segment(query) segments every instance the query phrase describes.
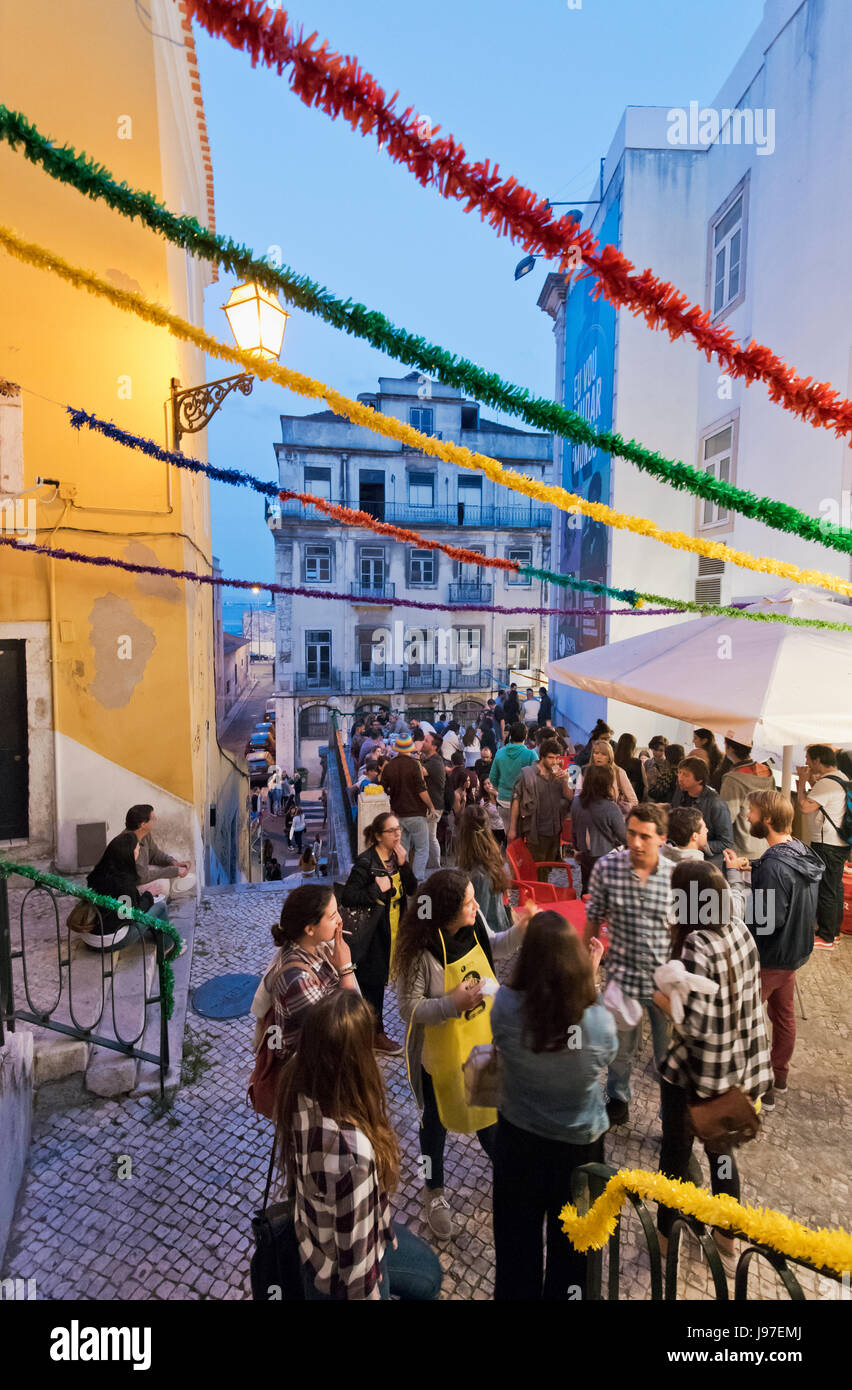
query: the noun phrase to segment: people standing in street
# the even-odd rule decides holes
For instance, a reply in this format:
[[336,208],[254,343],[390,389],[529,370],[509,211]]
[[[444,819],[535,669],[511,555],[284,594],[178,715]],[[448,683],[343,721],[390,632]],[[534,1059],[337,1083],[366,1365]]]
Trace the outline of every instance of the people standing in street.
[[[687,974],[709,982],[709,992],[691,987],[682,1005],[683,1017],[674,1025],[674,1043],[661,1064],[662,1141],[659,1168],[667,1177],[687,1181],[694,1134],[689,1115],[690,1104],[737,1088],[753,1102],[759,1101],[771,1084],[769,1049],[761,1004],[760,963],[754,940],[740,917],[722,872],[713,864],[685,862],[674,866],[670,884],[686,907],[672,928],[671,958],[681,961]],[[710,1166],[711,1192],[740,1199],[740,1182],[733,1149],[723,1144],[704,1145]],[[735,1271],[735,1239],[716,1228],[712,1231],[728,1274]],[[657,1217],[661,1248],[664,1256],[676,1212],[660,1204]],[[673,1015],[670,996],[656,988],[653,1003],[670,1020]]]
[[444,813],[445,787],[447,773],[442,754],[442,737],[436,733],[427,733],[424,737],[420,757],[421,764],[424,773],[427,791],[436,816],[427,818],[429,846],[426,868],[426,873],[439,868],[441,863],[441,851],[437,836],[438,824]]
[[405,911],[409,897],[416,891],[417,882],[402,843],[400,821],[393,812],[385,812],[376,817],[364,830],[366,849],[354,862],[342,895],[342,904],[348,908],[370,908],[381,902],[382,913],[364,953],[358,957],[358,982],[362,994],[373,1009],[376,1023],[375,1049],[383,1055],[400,1056],[403,1050],[400,1044],[389,1037],[385,1030],[383,1010],[385,989],[388,982],[390,962],[401,918]]
[[300,771],[297,769],[294,775],[293,786],[293,794],[297,808],[301,807],[302,780]]
[[503,715],[506,727],[510,728],[521,719],[521,713],[520,702],[516,684],[514,682],[510,684],[509,691],[503,702]]
[[553,707],[551,698],[546,687],[542,686],[539,690],[539,706],[537,718],[538,725],[541,727],[552,727],[552,719]]
[[475,726],[471,722],[463,734],[461,751],[464,757],[464,767],[473,768],[480,757],[481,747]]
[[537,761],[539,755],[525,747],[526,728],[523,723],[517,722],[511,726],[508,743],[499,749],[493,761],[490,773],[490,780],[496,792],[498,808],[508,835],[510,826],[512,794],[518,777],[524,768]]
[[748,812],[750,794],[774,789],[774,781],[769,767],[752,759],[750,747],[725,737],[725,750],[730,766],[721,779],[720,796],[727,806],[731,818],[735,849],[739,855],[752,859],[759,857],[763,852],[764,844],[750,834]]
[[842,832],[848,792],[852,783],[838,771],[836,754],[830,746],[815,744],[806,749],[807,766],[798,769],[798,803],[801,810],[814,816],[814,826],[810,846],[826,867],[820,883],[817,906],[815,947],[822,950],[833,949],[842,923],[844,906],[843,873],[850,851],[850,840]]
[[628,733],[624,733],[619,738],[614,751],[614,762],[627,776],[636,798],[636,803],[643,801],[647,798],[647,780],[643,763],[636,754],[637,742],[635,735]]
[[715,737],[711,730],[704,728],[698,728],[692,733],[695,747],[707,753],[709,772],[707,783],[714,790],[718,792],[721,784],[721,766],[723,758]]
[[[560,857],[560,844],[562,821],[569,814],[574,793],[571,787],[569,772],[562,768],[562,756],[559,743],[554,739],[541,742],[538,763],[522,769],[513,786],[508,837],[509,843],[517,837],[523,838],[534,860],[538,863],[557,861]],[[547,867],[538,870],[538,880],[546,883],[550,871]]]
[[774,1084],[762,1099],[765,1110],[774,1109],[776,1094],[787,1094],[789,1069],[796,1038],[795,1005],[795,973],[806,964],[814,948],[813,926],[818,908],[818,891],[826,867],[819,856],[792,835],[793,807],[789,799],[776,790],[752,794],[748,811],[752,837],[768,842],[765,853],[751,863],[731,849],[724,852],[728,883],[750,887],[751,898],[746,918],[760,957],[761,993],[772,1027],[771,1061]]
[[466,808],[460,818],[455,841],[455,866],[469,875],[473,885],[477,905],[491,933],[498,934],[507,931],[515,924],[525,924],[536,909],[530,902],[522,908],[509,908],[503,900],[509,889],[510,880],[500,848],[493,835],[487,813],[482,806],[471,805]]
[[461,1067],[474,1046],[491,1042],[490,1010],[493,996],[494,960],[511,954],[522,943],[521,925],[492,937],[478,911],[473,885],[465,872],[447,868],[428,877],[402,919],[391,971],[397,980],[400,1012],[408,1027],[406,1046],[409,1079],[420,1113],[420,1143],[425,1184],[425,1215],[432,1233],[441,1241],[451,1237],[453,1226],[449,1204],[445,1196],[443,1158],[447,1131],[477,1134],[485,1153],[492,1156],[497,1114],[495,1109],[467,1105]]
[[319,1003],[305,1019],[298,1052],[284,1071],[276,1126],[276,1141],[280,1166],[293,1185],[294,1217],[305,1297],[309,1301],[362,1301],[386,1299],[435,1300],[440,1292],[442,1273],[436,1254],[410,1230],[392,1223],[388,1198],[399,1182],[399,1145],[388,1115],[383,1081],[372,1051],[373,1018],[365,1002],[355,993],[338,993]]
[[590,735],[588,742],[576,751],[575,761],[581,766],[585,766],[590,761],[594,743],[602,740],[611,741],[613,732],[603,719],[598,719]]
[[627,815],[632,807],[637,804],[638,799],[626,771],[616,763],[613,745],[607,740],[598,740],[593,743],[588,768],[595,765],[606,768],[610,776],[611,795],[624,815]]
[[592,869],[599,859],[616,848],[623,848],[627,843],[625,819],[622,812],[612,795],[610,768],[593,764],[587,768],[580,793],[575,794],[571,807],[572,838],[578,863],[581,871],[582,893],[587,893]]
[[629,1123],[630,1076],[641,1033],[642,1011],[647,1011],[651,1026],[654,1058],[658,1069],[669,1045],[667,1017],[653,1001],[655,989],[654,969],[668,960],[670,947],[669,917],[673,864],[661,854],[668,828],[667,812],[660,806],[646,801],[633,808],[627,819],[627,848],[606,855],[595,865],[590,878],[586,926],[586,944],[604,922],[609,928],[609,949],[607,957],[608,1002],[612,983],[618,986],[624,1003],[616,1018],[619,1046],[607,1076],[607,1110],[612,1126]]
[[297,807],[291,825],[290,832],[296,853],[301,854],[302,848],[302,841],[306,825],[306,818],[302,810]]
[[[602,949],[599,941],[588,951],[566,919],[552,910],[532,915],[510,983],[499,988],[492,1011],[492,1030],[501,1061],[501,1093],[494,1156],[493,1218],[496,1265],[495,1301],[585,1299],[587,1256],[576,1252],[560,1227],[560,1211],[571,1199],[574,1168],[604,1161],[603,1137],[609,1127],[600,1085],[600,1074],[617,1053],[617,1034],[611,1015],[598,1001],[595,973]],[[542,1229],[546,1227],[546,1264]]]
[[539,726],[539,721],[538,717],[540,709],[540,703],[534,694],[532,688],[527,690],[522,709],[522,716],[528,730],[534,729]]
[[667,842],[662,848],[661,853],[675,864],[687,859],[703,861],[705,857],[704,853],[707,843],[707,829],[700,811],[696,807],[682,806],[669,811],[668,822]]
[[438,815],[428,794],[423,768],[412,756],[413,742],[410,735],[398,735],[394,743],[395,755],[384,767],[381,776],[381,784],[388,793],[392,811],[399,820],[402,829],[403,843],[412,860],[412,869],[416,880],[424,877],[429,854],[430,839],[428,821],[433,818],[437,823]]
[[707,845],[703,852],[706,860],[722,869],[724,851],[733,847],[734,839],[730,814],[726,804],[708,784],[709,766],[698,756],[681,760],[677,770],[677,787],[672,794],[670,804],[672,809],[683,807],[693,807],[699,811],[707,828]]
[[669,781],[671,769],[666,757],[667,739],[662,735],[655,735],[649,741],[650,758],[643,763],[648,791],[647,801],[665,803],[673,790],[673,784]]

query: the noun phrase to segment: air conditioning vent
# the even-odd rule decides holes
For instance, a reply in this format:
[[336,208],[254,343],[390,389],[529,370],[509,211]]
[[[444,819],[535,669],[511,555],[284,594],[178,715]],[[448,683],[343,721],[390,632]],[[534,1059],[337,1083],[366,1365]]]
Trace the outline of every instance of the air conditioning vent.
[[698,573],[699,577],[704,577],[724,574],[725,562],[717,558],[713,558],[701,555],[698,561]]
[[721,604],[721,578],[697,579],[695,586],[695,601],[699,602]]

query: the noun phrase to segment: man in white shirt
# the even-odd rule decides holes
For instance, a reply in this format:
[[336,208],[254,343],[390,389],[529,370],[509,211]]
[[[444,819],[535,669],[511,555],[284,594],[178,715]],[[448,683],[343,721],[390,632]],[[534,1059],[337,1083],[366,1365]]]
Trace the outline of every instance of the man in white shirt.
[[538,716],[540,707],[540,701],[536,698],[532,689],[529,689],[524,700],[522,710],[522,717],[528,728],[533,727],[537,727]]
[[806,748],[807,766],[798,769],[797,801],[800,808],[804,813],[815,813],[810,847],[825,864],[825,871],[819,885],[815,948],[832,951],[842,922],[844,905],[843,886],[843,870],[850,853],[850,845],[839,833],[845,811],[848,780],[839,773],[835,751],[827,745],[812,745]]

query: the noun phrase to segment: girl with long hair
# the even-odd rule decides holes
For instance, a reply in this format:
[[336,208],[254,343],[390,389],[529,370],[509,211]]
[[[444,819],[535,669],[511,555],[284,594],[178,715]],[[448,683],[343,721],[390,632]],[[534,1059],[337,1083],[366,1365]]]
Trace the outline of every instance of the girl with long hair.
[[721,764],[723,760],[723,756],[712,731],[704,727],[695,729],[693,736],[695,748],[706,752],[710,773],[708,780],[708,785],[718,792],[721,781]]
[[462,741],[462,750],[464,757],[464,767],[473,768],[480,756],[481,746],[475,725],[471,722],[466,729]]
[[[671,882],[675,910],[672,931],[672,959],[682,961],[687,974],[701,976],[717,988],[711,993],[691,989],[683,1004],[683,1020],[674,1024],[675,1043],[661,1064],[662,1128],[660,1171],[668,1176],[686,1181],[693,1141],[688,1104],[738,1087],[755,1102],[772,1086],[769,1045],[761,1001],[760,961],[754,939],[742,919],[740,898],[734,898],[721,870],[708,862],[683,861],[675,866]],[[709,1161],[712,1193],[740,1198],[740,1181],[732,1149],[721,1146],[711,1152],[705,1147]],[[735,1241],[716,1229],[714,1235],[728,1273],[734,1273]],[[675,1212],[661,1205],[657,1208],[660,1243],[665,1255]],[[653,1001],[671,1018],[671,997],[657,989]]]
[[486,810],[481,806],[468,806],[459,820],[455,847],[456,867],[468,874],[473,884],[476,901],[490,931],[496,933],[507,931],[515,922],[522,923],[527,921],[534,906],[513,910],[506,907],[504,897],[511,880],[495,837]]
[[593,743],[590,760],[584,773],[593,766],[599,766],[609,770],[611,789],[611,796],[625,816],[638,803],[636,794],[625,770],[616,764],[612,743],[606,740],[598,740]]
[[369,1005],[356,993],[338,990],[316,1005],[305,1017],[297,1051],[282,1071],[276,1114],[276,1140],[281,1168],[288,1175],[293,1191],[294,1221],[306,1300],[331,1300],[436,1299],[440,1290],[442,1272],[437,1257],[421,1239],[391,1221],[388,1197],[398,1185],[400,1156],[397,1139],[388,1117],[384,1086],[373,1051],[374,1021]]
[[387,1056],[402,1056],[401,1044],[386,1036],[383,1014],[384,993],[388,982],[390,962],[400,920],[410,895],[415,892],[417,883],[402,841],[400,820],[394,813],[379,814],[364,830],[365,850],[354,862],[342,895],[343,905],[348,908],[369,908],[381,903],[382,913],[364,954],[358,963],[358,981],[361,992],[373,1009],[376,1021],[375,1049]]
[[572,838],[581,872],[582,893],[587,893],[591,872],[598,859],[615,849],[626,846],[627,840],[624,815],[612,796],[612,775],[609,766],[592,764],[587,767],[580,792],[574,798],[571,808]]
[[493,1149],[495,1109],[467,1105],[461,1068],[474,1046],[491,1042],[490,1010],[495,982],[494,960],[512,953],[522,943],[522,923],[492,937],[478,909],[473,885],[467,873],[457,869],[439,870],[421,884],[400,925],[391,971],[398,983],[399,1010],[407,1026],[406,1051],[409,1079],[420,1113],[420,1143],[425,1179],[425,1216],[433,1234],[442,1241],[450,1237],[453,1227],[449,1205],[444,1194],[443,1156],[447,1130],[467,1134],[475,1132],[489,1157]]
[[621,735],[618,740],[615,749],[614,758],[616,765],[625,772],[636,795],[638,803],[644,801],[647,793],[647,781],[643,764],[637,754],[637,741],[635,735],[629,732]]
[[[501,1061],[501,1094],[494,1159],[493,1217],[496,1259],[495,1300],[565,1299],[586,1294],[586,1256],[576,1253],[560,1228],[559,1212],[572,1197],[572,1171],[583,1164],[604,1161],[603,1137],[609,1126],[600,1083],[601,1072],[617,1054],[617,1033],[611,1013],[599,1003],[595,975],[603,947],[595,940],[588,950],[569,922],[553,910],[532,916],[509,985],[499,988],[492,1012],[492,1028]],[[546,1270],[543,1274],[542,1228],[546,1223]]]

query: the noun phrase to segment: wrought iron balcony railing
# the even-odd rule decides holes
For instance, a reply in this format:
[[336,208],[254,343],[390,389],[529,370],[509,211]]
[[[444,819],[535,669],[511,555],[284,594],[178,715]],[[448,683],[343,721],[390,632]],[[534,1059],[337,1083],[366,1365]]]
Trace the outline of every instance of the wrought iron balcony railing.
[[333,668],[320,668],[320,669],[293,673],[293,688],[295,692],[308,691],[342,691],[343,687],[341,673]]
[[418,669],[414,670],[407,668],[403,668],[403,689],[416,690],[432,690],[436,691],[441,689],[443,673],[441,667],[420,665]]
[[490,689],[491,683],[491,671],[487,669],[472,670],[466,667],[456,667],[449,669],[448,690],[457,689]]
[[488,604],[492,602],[493,588],[492,583],[479,583],[475,581],[463,581],[450,584],[449,601],[453,603],[469,602],[475,605],[480,604]]
[[395,690],[395,672],[393,668],[385,667],[373,667],[369,670],[357,669],[352,672],[351,688],[353,692],[369,690]]
[[391,602],[395,595],[395,583],[390,581],[382,581],[378,583],[366,584],[352,581],[350,591],[354,598],[367,599],[374,601],[386,600]]
[[[529,529],[549,532],[551,525],[551,510],[535,502],[501,505],[446,504],[442,506],[411,504],[390,500],[359,503],[354,499],[335,500],[335,504],[359,509],[378,519],[419,529],[429,527],[469,527],[475,529]],[[268,524],[274,529],[293,521],[331,525],[335,524],[319,509],[292,499],[284,501],[266,498],[265,515]]]

